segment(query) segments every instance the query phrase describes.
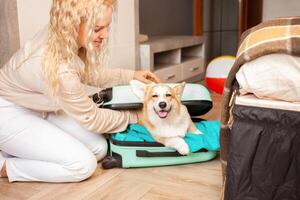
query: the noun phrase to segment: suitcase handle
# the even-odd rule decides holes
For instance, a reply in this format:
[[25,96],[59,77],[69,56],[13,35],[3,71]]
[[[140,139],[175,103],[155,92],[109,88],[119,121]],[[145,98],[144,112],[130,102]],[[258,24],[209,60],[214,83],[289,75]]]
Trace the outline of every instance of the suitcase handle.
[[[172,157],[185,156],[180,154],[176,151],[172,152],[151,152],[144,150],[137,150],[136,152],[136,156],[139,157]],[[205,149],[201,149],[194,153],[204,152],[208,152],[209,151]]]
[[176,151],[172,152],[151,152],[144,150],[137,150],[136,152],[136,156],[139,157],[173,157],[184,156],[180,154]]

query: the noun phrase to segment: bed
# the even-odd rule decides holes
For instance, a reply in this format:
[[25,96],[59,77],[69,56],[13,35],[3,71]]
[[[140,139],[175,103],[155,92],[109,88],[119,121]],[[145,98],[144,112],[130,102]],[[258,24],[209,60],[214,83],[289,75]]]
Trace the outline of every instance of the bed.
[[239,199],[247,200],[254,199],[270,200],[277,199],[286,199],[293,200],[300,199],[300,104],[281,101],[277,101],[257,98],[253,95],[242,95],[236,97],[232,111],[234,124],[233,122],[230,137],[230,147],[228,153],[225,198],[230,200]]
[[[223,192],[222,198],[228,200],[279,200],[286,199],[293,200],[300,199],[300,110],[299,87],[300,75],[294,74],[300,72],[297,62],[291,62],[298,68],[287,77],[279,80],[280,75],[285,73],[277,72],[278,76],[271,76],[267,80],[261,73],[260,68],[255,64],[251,66],[258,67],[252,71],[253,84],[248,84],[247,76],[250,71],[244,70],[246,74],[244,79],[237,76],[252,61],[262,60],[270,55],[277,56],[275,58],[293,56],[295,60],[299,60],[300,52],[300,17],[291,17],[289,18],[279,18],[264,22],[248,30],[241,36],[240,43],[235,62],[230,72],[225,85],[222,103],[221,130],[220,145],[221,143],[220,158],[222,167],[223,183]],[[265,73],[272,72],[276,68],[274,63],[269,65]],[[250,86],[248,91],[241,87],[239,81]],[[285,64],[276,67],[279,70],[289,70]],[[254,85],[259,82],[266,84],[258,87]],[[285,87],[279,88],[283,83]],[[273,81],[274,86],[268,81]]]

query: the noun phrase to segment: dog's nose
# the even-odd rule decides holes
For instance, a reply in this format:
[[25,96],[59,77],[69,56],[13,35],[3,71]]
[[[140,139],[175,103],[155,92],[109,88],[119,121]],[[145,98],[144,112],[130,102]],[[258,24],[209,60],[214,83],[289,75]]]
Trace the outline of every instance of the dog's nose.
[[166,102],[160,102],[159,105],[160,108],[162,109],[166,108],[167,105]]

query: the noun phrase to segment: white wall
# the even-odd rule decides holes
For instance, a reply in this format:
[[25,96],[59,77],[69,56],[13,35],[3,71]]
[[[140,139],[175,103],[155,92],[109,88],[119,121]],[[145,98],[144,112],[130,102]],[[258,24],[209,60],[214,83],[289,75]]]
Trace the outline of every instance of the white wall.
[[[110,49],[112,54],[111,58],[111,62],[109,67],[119,67],[131,69],[136,69],[139,64],[139,47],[137,41],[137,35],[139,30],[138,15],[138,0],[119,0],[118,3],[118,9],[117,20],[115,30],[115,34],[113,38],[111,38],[113,44]],[[22,46],[26,41],[34,36],[36,32],[42,28],[48,23],[49,19],[49,14],[52,0],[17,0],[19,26],[20,46]]]
[[37,32],[47,24],[49,20],[49,15],[51,3],[53,1],[49,0],[17,0],[18,16],[19,25],[20,43],[21,46],[29,39],[33,37],[36,32]]
[[114,34],[112,38],[111,37],[112,45],[110,49],[111,57],[111,63],[110,67],[120,68],[135,69],[139,68],[139,46],[138,42],[139,24],[138,10],[139,4],[138,0],[119,0],[118,5],[117,20],[114,28]]
[[15,0],[0,0],[0,46],[1,44],[0,53],[0,68],[4,66],[4,65],[9,59],[13,54],[15,52],[19,49],[20,45],[19,38],[19,29],[18,20],[17,5],[17,1]]
[[293,16],[300,16],[300,0],[264,0],[263,3],[263,21],[274,18],[278,17]]

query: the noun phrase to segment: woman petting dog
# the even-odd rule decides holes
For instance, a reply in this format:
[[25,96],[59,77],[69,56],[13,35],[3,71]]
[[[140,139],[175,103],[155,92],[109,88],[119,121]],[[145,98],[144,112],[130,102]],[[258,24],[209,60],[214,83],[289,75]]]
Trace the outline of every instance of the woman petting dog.
[[104,88],[110,87],[121,84],[128,84],[133,79],[145,82],[159,82],[158,78],[152,73],[148,71],[133,71],[121,69],[110,69],[104,68],[107,52],[109,28],[116,3],[115,0],[53,0],[50,16],[50,24],[29,41],[18,51],[14,55],[5,66],[0,69],[0,163],[1,177],[8,177],[9,182],[20,181],[61,182],[78,182],[86,179],[94,173],[98,162],[107,154],[107,142],[102,134],[118,132],[125,130],[128,124],[137,122],[137,112],[131,111],[116,111],[98,108],[96,104],[90,99],[84,90],[84,84]]

